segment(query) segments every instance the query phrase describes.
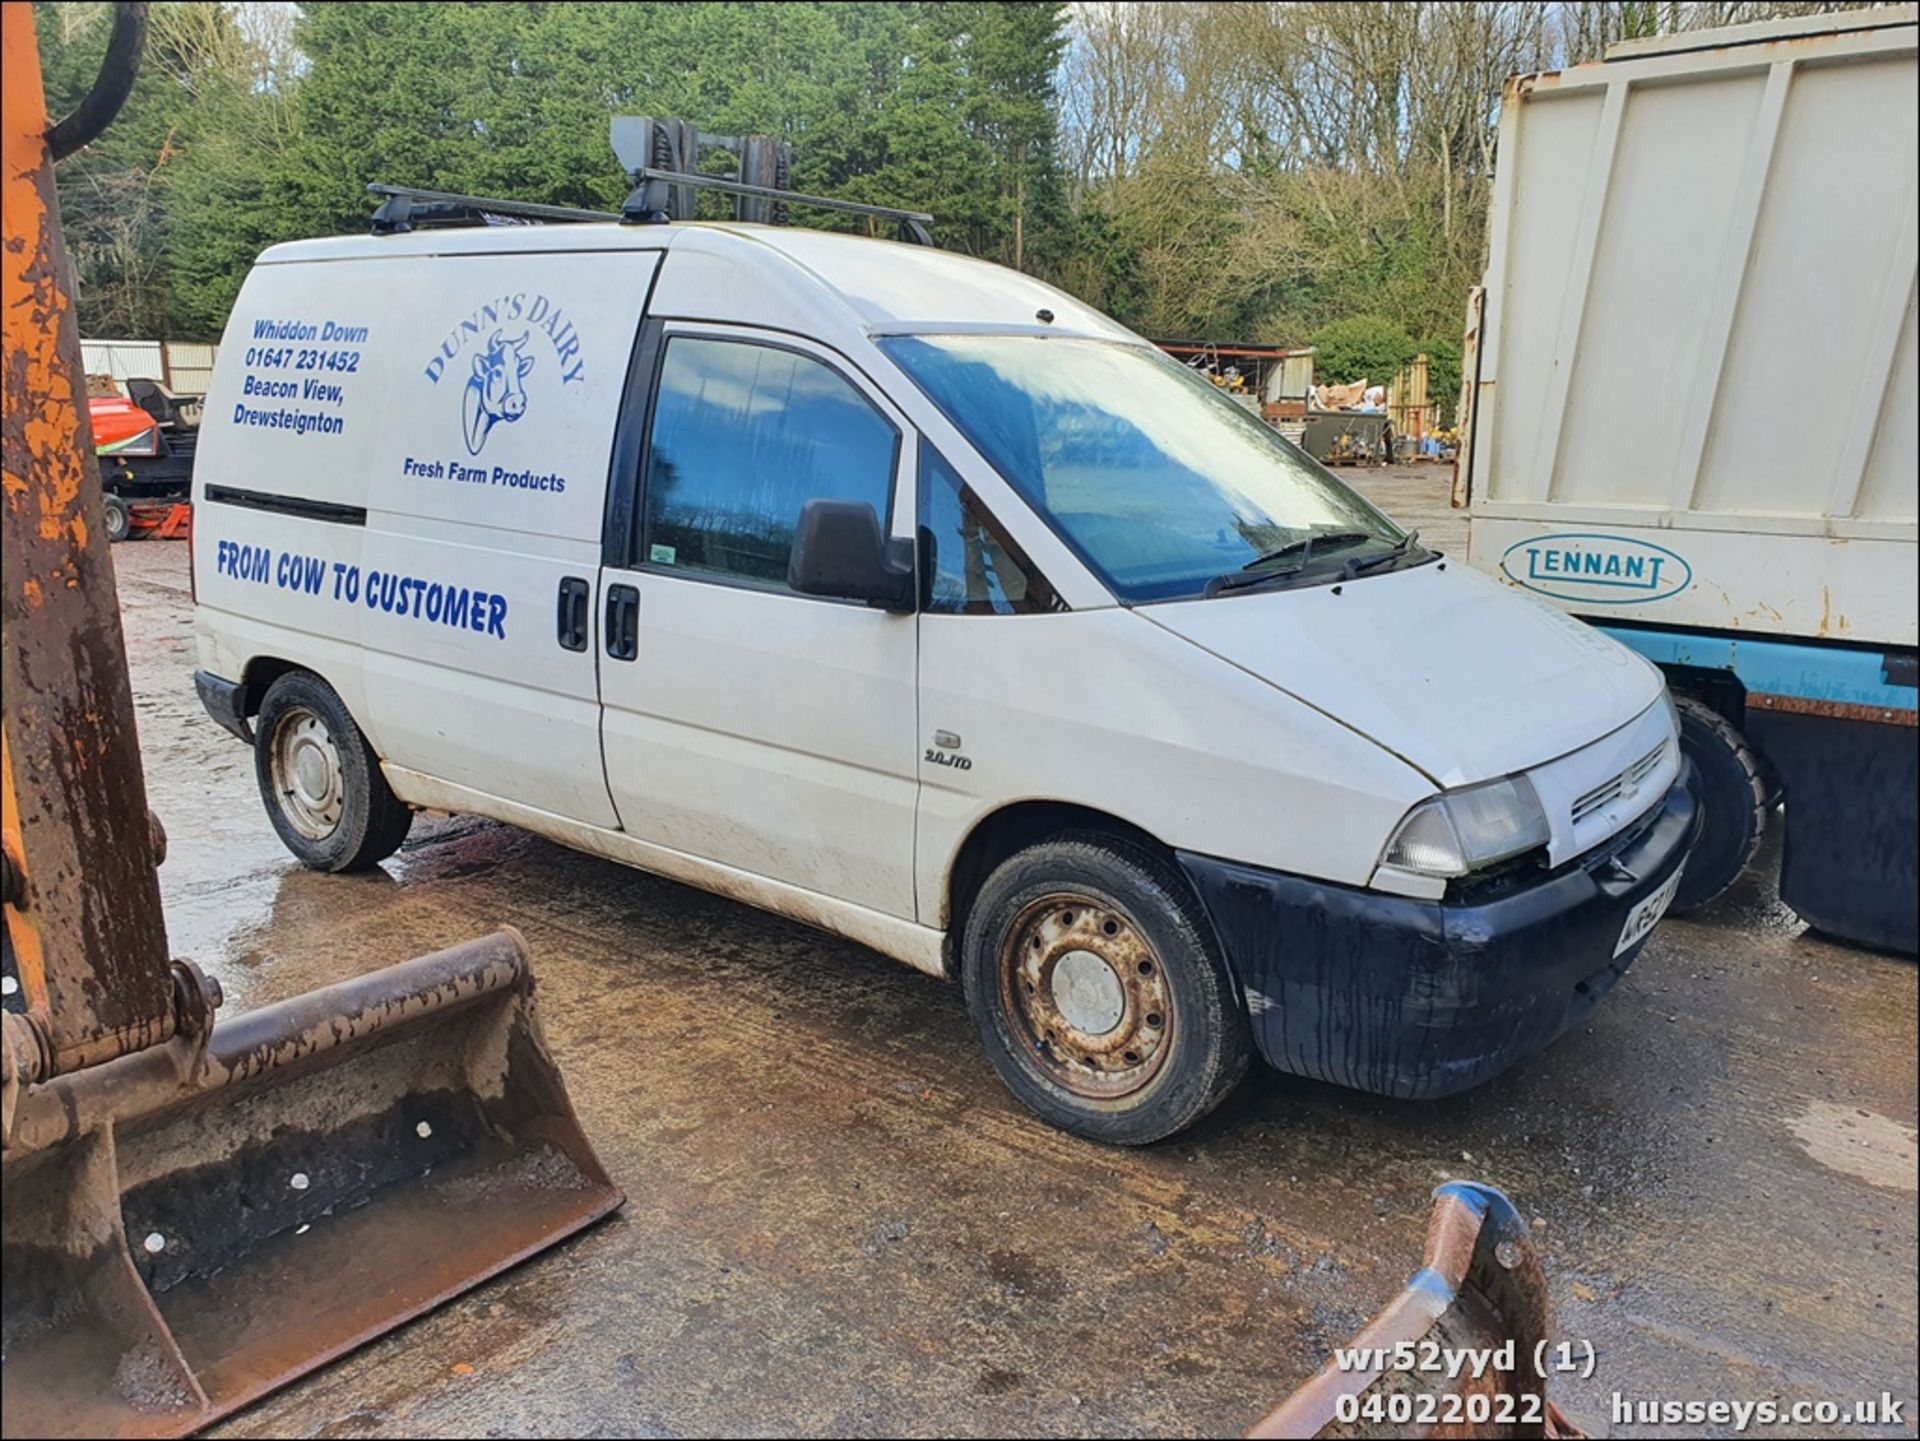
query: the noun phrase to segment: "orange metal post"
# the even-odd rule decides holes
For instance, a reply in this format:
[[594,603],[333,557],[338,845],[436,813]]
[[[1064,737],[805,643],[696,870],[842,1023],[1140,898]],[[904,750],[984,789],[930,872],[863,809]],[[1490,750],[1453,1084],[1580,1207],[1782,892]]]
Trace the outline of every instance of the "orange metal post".
[[4,812],[0,819],[7,856],[6,932],[28,1004],[25,1026],[8,1017],[8,1041],[26,1076],[58,1073],[166,1040],[174,1030],[173,991],[114,580],[86,406],[81,353],[59,220],[31,5],[10,0],[0,8],[0,339],[5,349],[0,441],[4,510],[0,517],[0,694],[4,699]]

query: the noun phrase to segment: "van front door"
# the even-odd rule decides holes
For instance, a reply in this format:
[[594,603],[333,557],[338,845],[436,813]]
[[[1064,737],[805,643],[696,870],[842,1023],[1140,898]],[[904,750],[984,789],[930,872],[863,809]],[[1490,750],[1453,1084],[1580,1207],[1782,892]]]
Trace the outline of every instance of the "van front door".
[[912,617],[796,594],[786,584],[789,551],[802,504],[816,496],[868,501],[890,534],[911,535],[913,447],[905,420],[842,357],[789,336],[710,326],[678,326],[656,333],[652,417],[639,458],[629,563],[605,570],[600,664],[604,746],[609,787],[624,830],[648,843],[903,918],[913,918],[913,843],[916,788],[916,630]]

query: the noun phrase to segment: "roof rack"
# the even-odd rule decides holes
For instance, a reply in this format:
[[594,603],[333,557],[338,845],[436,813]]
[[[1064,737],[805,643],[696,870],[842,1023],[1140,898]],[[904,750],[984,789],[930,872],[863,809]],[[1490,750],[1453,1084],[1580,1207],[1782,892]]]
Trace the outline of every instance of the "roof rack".
[[[371,220],[373,234],[403,233],[420,228],[620,221],[629,224],[653,224],[696,218],[696,190],[706,189],[733,196],[736,220],[780,225],[787,223],[789,205],[797,204],[894,221],[907,242],[931,246],[929,213],[794,192],[787,185],[792,147],[774,137],[759,134],[742,137],[712,134],[681,120],[640,116],[614,116],[610,125],[610,142],[632,188],[619,213],[485,197],[379,183],[368,185],[368,192],[382,199]],[[718,150],[733,159],[733,177],[703,173],[700,165]]]
[[[737,220],[785,225],[791,203],[896,221],[908,242],[932,245],[927,228],[933,217],[925,213],[793,192],[788,185],[792,147],[769,135],[734,136],[715,134],[678,119],[644,116],[613,116],[609,128],[609,141],[633,188],[623,206],[623,218],[632,223],[652,224],[695,217],[695,190],[706,189],[734,196]],[[702,170],[702,160],[718,151],[733,161],[733,177],[714,175]]]
[[368,193],[384,198],[370,220],[373,234],[395,234],[425,228],[621,221],[622,214],[485,197],[375,182],[367,186]]
[[624,204],[621,218],[628,223],[643,224],[665,223],[674,217],[670,211],[669,190],[681,186],[718,191],[739,197],[805,205],[897,221],[910,243],[930,245],[934,244],[925,227],[934,220],[931,214],[761,186],[719,177],[643,167],[630,174],[636,186]]

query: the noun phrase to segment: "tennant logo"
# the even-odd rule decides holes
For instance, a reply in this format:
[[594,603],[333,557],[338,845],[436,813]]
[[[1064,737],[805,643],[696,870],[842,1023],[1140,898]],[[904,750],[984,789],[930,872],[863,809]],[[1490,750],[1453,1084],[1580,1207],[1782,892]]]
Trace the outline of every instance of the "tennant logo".
[[[424,369],[427,379],[437,386],[444,378],[466,376],[461,398],[463,432],[469,454],[478,456],[495,426],[520,420],[528,408],[527,378],[536,370],[535,335],[544,336],[553,353],[552,371],[564,386],[580,381],[584,374],[579,333],[561,307],[542,294],[519,292],[485,302],[450,331]],[[472,357],[467,365],[456,364],[468,352]]]
[[1510,546],[1501,557],[1501,569],[1508,579],[1524,588],[1563,600],[1612,605],[1647,603],[1667,598],[1684,590],[1692,580],[1691,568],[1685,558],[1663,547],[1626,537],[1601,534],[1555,534],[1522,541]]

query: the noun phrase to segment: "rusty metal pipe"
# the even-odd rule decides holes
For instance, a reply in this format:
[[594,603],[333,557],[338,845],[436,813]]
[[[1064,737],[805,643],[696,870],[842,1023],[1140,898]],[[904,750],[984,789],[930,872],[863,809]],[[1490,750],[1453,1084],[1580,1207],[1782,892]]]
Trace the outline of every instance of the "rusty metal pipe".
[[486,936],[218,1022],[195,1067],[185,1039],[52,1079],[26,1093],[19,1102],[7,1159],[67,1143],[109,1125],[122,1125],[171,1107],[197,1092],[213,1091],[302,1063],[339,1047],[403,1029],[505,991],[531,994],[532,980],[526,943],[517,929],[504,927]]

